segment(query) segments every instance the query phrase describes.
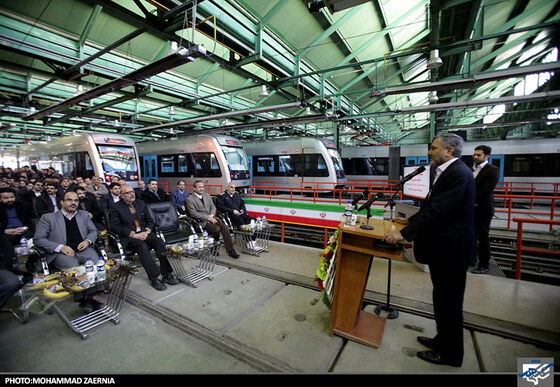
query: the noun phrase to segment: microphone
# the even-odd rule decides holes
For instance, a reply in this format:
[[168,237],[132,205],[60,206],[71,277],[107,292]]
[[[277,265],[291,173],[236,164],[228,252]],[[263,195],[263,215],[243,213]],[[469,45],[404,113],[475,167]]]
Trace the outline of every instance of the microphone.
[[352,206],[356,206],[360,200],[364,199],[362,198],[367,198],[369,196],[369,192],[367,188],[365,191],[353,200],[352,205]]
[[400,181],[394,186],[398,187],[402,185],[418,175],[425,171],[425,166],[421,166],[418,168],[413,172],[404,177],[401,181]]
[[358,212],[362,211],[362,210],[370,207],[374,201],[379,200],[377,199],[382,199],[385,197],[384,193],[380,192],[375,195],[369,200],[361,206],[358,210]]

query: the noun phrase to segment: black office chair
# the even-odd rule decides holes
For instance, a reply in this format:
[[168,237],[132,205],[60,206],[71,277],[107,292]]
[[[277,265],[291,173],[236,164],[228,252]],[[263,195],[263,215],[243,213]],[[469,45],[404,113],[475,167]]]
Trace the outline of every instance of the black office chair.
[[[180,227],[179,217],[175,207],[171,202],[159,202],[157,203],[148,203],[147,206],[150,213],[154,219],[156,226],[155,232],[157,233],[159,237],[163,239],[167,246],[180,242],[188,241],[190,235],[193,235],[193,229],[190,227]],[[188,222],[193,226],[192,223]]]

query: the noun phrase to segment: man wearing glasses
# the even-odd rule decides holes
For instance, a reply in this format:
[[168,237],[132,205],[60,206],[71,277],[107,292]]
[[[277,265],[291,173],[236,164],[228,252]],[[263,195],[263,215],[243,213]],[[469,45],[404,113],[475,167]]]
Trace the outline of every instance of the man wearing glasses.
[[[128,185],[121,188],[121,200],[115,203],[110,210],[110,230],[120,236],[123,248],[131,250],[137,254],[141,263],[145,270],[153,288],[161,292],[167,288],[165,284],[174,285],[179,282],[172,273],[172,268],[165,254],[166,247],[164,242],[153,233],[151,232],[154,227],[154,220],[150,214],[144,201],[140,200],[136,200],[134,189]],[[153,248],[160,262],[160,267],[157,266],[150,252]],[[161,273],[162,278],[159,277]]]
[[87,258],[95,260],[98,256],[95,250],[91,246],[96,241],[98,234],[97,230],[90,218],[88,212],[78,209],[79,200],[77,192],[67,191],[61,201],[61,210],[44,214],[41,218],[37,225],[34,237],[34,242],[37,247],[45,250],[47,263],[52,263],[55,268],[63,270],[84,264]]

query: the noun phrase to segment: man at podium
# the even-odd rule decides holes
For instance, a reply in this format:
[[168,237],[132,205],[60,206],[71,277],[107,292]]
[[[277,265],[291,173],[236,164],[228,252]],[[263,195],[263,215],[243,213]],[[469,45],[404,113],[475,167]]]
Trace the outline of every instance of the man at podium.
[[433,304],[437,333],[434,338],[419,336],[417,341],[432,350],[418,352],[418,358],[433,363],[461,367],[463,358],[463,302],[468,266],[474,264],[476,253],[476,241],[474,231],[474,208],[475,186],[472,172],[460,159],[463,146],[462,138],[454,134],[446,133],[435,137],[428,151],[430,164],[436,168],[436,177],[429,193],[423,202],[419,211],[408,219],[397,218],[393,220],[406,225],[403,229],[385,234],[384,240],[393,243],[403,240],[414,241],[414,253],[417,261],[429,265],[431,278],[433,285]]

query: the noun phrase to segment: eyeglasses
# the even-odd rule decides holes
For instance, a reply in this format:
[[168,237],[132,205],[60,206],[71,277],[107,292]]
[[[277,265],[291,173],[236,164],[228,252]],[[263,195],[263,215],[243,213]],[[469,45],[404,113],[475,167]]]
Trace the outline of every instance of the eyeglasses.
[[135,191],[129,191],[125,192],[121,192],[121,195],[130,194],[131,194]]
[[64,199],[65,201],[70,202],[79,202],[79,199]]

